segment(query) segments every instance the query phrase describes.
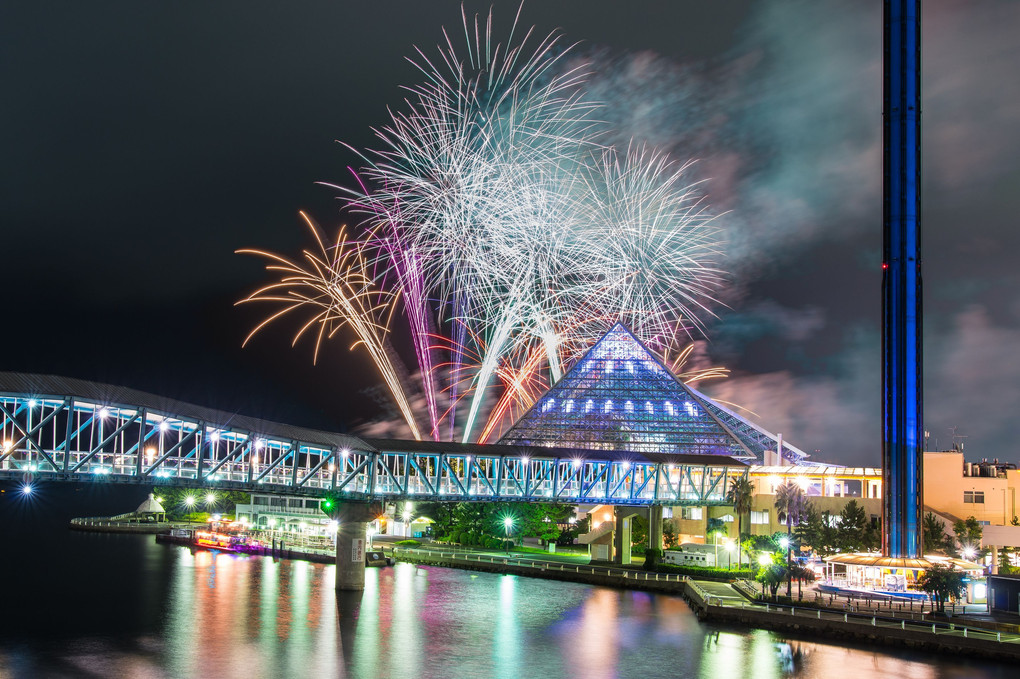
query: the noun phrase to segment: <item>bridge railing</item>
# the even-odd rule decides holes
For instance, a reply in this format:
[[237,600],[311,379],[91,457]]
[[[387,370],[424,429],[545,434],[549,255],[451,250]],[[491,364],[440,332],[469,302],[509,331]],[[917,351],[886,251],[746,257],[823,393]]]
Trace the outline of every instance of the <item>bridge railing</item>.
[[355,499],[414,498],[449,500],[502,500],[584,502],[642,505],[655,504],[724,504],[727,487],[748,471],[724,458],[719,465],[692,465],[598,459],[598,451],[573,459],[508,454],[472,455],[456,444],[441,452],[404,451],[399,449],[377,450],[350,436],[350,447],[288,439],[270,431],[256,432],[140,406],[104,403],[79,397],[0,393],[0,476],[8,478],[42,478],[235,488],[280,493],[316,495],[334,494]]

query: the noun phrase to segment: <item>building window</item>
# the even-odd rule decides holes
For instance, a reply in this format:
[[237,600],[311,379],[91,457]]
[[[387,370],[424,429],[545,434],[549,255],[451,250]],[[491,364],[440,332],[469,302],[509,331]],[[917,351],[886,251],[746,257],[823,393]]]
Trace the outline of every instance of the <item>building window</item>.
[[681,519],[686,520],[701,520],[703,517],[703,507],[681,507]]
[[964,491],[964,503],[969,503],[984,504],[985,500],[983,491]]
[[769,514],[767,509],[762,511],[751,511],[751,525],[765,525],[769,524]]

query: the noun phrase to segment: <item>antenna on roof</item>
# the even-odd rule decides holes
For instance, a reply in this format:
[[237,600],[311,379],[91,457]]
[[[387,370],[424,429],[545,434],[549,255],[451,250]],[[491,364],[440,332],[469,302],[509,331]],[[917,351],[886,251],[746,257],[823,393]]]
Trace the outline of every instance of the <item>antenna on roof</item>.
[[954,426],[949,428],[953,442],[953,450],[957,452],[963,452],[964,444],[963,439],[967,438],[967,435],[961,435],[957,433],[958,427]]

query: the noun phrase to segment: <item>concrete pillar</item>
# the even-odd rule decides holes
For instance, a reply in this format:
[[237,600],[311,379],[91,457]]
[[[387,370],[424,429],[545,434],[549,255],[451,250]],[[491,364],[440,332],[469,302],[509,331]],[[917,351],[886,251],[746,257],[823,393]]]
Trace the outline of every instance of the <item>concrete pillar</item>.
[[338,508],[337,517],[339,524],[336,546],[336,570],[335,587],[337,591],[354,591],[363,590],[365,585],[365,554],[367,547],[367,533],[368,523],[382,511],[382,503],[345,503]]
[[617,507],[614,511],[616,518],[616,530],[613,536],[613,545],[614,549],[613,562],[625,566],[630,564],[630,521],[635,513],[632,507]]
[[990,547],[991,562],[991,574],[996,575],[998,574],[999,561],[998,554],[998,547],[994,545]]
[[367,533],[368,521],[348,521],[340,523],[337,537],[336,554],[336,577],[335,588],[340,591],[363,590],[365,585],[365,552],[367,548]]
[[616,529],[614,535],[614,562],[623,565],[628,565],[632,562],[631,547],[631,523],[632,515],[623,515],[617,508],[616,525]]
[[662,534],[663,532],[663,507],[657,506],[650,506],[648,510],[648,548],[662,550],[663,546]]

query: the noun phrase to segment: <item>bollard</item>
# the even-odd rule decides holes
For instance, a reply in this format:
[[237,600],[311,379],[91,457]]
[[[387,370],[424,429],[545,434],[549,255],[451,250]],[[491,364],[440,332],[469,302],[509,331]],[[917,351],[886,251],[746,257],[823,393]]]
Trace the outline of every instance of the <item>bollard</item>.
[[817,612],[817,618],[820,619],[821,617],[821,612],[819,609]]
[[901,620],[901,629],[905,630],[905,620]]
[[932,627],[932,633],[935,634],[936,634],[936,626],[933,622]]
[[872,626],[876,626],[876,618],[874,615],[871,622]]
[[963,634],[964,638],[967,638],[968,634],[968,628],[965,627],[963,630]]
[[844,623],[848,622],[847,615],[847,613],[844,613]]
[[997,632],[997,641],[1000,642],[1001,642],[1001,632]]

